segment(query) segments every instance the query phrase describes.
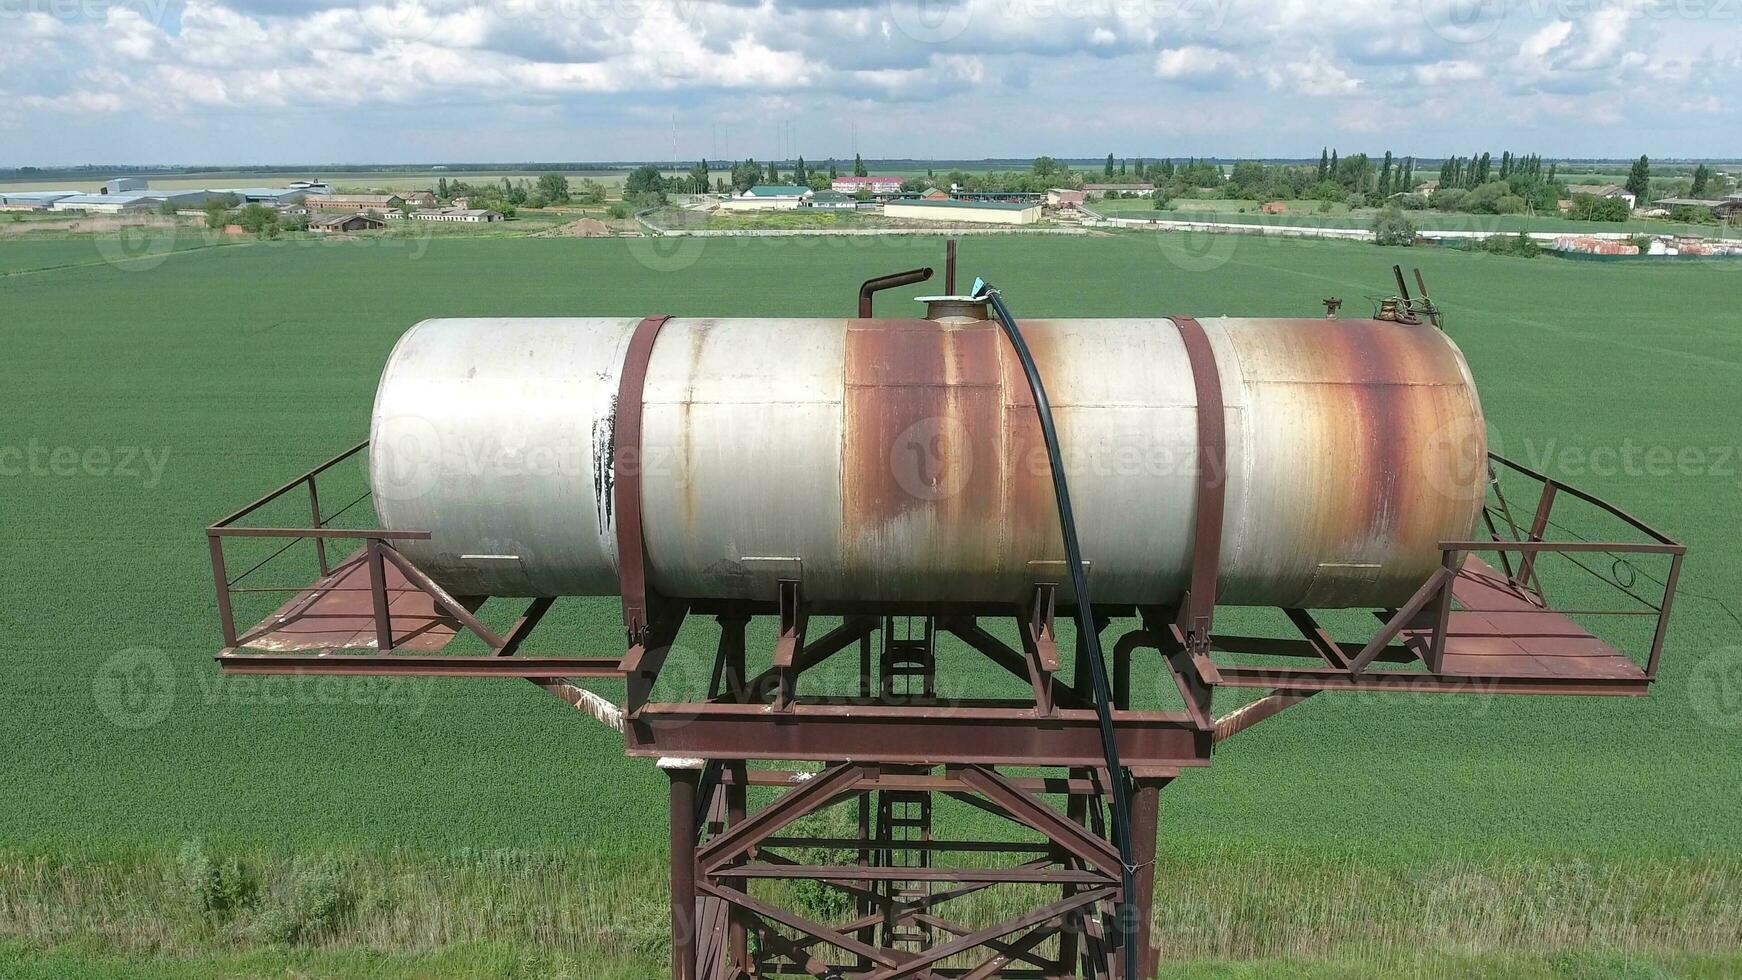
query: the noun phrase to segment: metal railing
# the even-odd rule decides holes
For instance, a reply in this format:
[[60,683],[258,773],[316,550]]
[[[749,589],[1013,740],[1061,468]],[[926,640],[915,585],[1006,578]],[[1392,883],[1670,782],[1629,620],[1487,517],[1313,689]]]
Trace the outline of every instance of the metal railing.
[[[1485,552],[1496,554],[1507,583],[1518,595],[1534,604],[1538,613],[1566,616],[1619,617],[1655,616],[1652,640],[1644,669],[1647,680],[1656,678],[1686,547],[1611,502],[1500,455],[1488,453],[1493,499],[1484,505],[1483,518],[1489,530],[1488,539],[1442,542],[1443,567],[1417,596],[1433,591],[1440,623],[1428,659],[1429,669],[1437,672],[1445,641],[1445,625],[1451,610],[1452,589],[1464,553]],[[1561,555],[1593,577],[1634,600],[1636,607],[1621,609],[1567,609],[1550,607],[1540,575],[1540,558],[1545,555]],[[1579,536],[1553,520],[1556,505],[1564,496],[1573,498],[1626,525],[1646,540],[1595,540]],[[1530,525],[1521,528],[1506,498],[1495,468],[1524,476],[1540,486]],[[1589,566],[1574,556],[1599,553],[1611,557],[1615,568],[1626,567],[1662,586],[1662,595],[1655,600]],[[1634,555],[1669,555],[1668,575],[1659,581],[1624,557]],[[1550,540],[1551,527],[1571,535],[1574,540]]]
[[[309,589],[308,585],[239,588],[237,584],[305,539],[313,541],[322,579],[333,573],[325,545],[331,539],[364,541],[376,614],[378,642],[383,653],[393,646],[384,564],[389,559],[404,571],[410,564],[386,543],[392,540],[426,540],[431,536],[429,531],[396,531],[384,529],[347,529],[330,527],[327,523],[368,497],[367,493],[334,514],[323,518],[318,484],[320,475],[357,455],[370,444],[367,439],[324,462],[207,527],[206,531],[225,649],[236,648],[244,638],[239,635],[235,620],[233,596],[240,593],[299,593]],[[263,527],[241,526],[237,523],[300,488],[306,489],[310,512],[309,527]],[[289,538],[288,543],[234,579],[228,576],[224,543],[227,538]]]

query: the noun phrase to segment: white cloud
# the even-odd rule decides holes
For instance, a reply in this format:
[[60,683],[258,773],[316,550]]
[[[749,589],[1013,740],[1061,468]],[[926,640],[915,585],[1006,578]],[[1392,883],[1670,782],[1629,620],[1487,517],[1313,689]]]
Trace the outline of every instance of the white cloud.
[[1233,54],[1212,48],[1196,45],[1162,50],[1157,56],[1155,62],[1155,73],[1158,77],[1169,80],[1194,79],[1237,71],[1241,65],[1240,59]]
[[1293,61],[1269,70],[1267,77],[1272,90],[1291,92],[1314,97],[1327,97],[1354,94],[1361,86],[1361,81],[1353,77],[1336,64],[1326,52],[1314,49],[1302,60]]
[[1471,61],[1451,60],[1416,66],[1413,71],[1416,81],[1425,86],[1437,86],[1454,83],[1475,81],[1484,77],[1487,73],[1481,65]]

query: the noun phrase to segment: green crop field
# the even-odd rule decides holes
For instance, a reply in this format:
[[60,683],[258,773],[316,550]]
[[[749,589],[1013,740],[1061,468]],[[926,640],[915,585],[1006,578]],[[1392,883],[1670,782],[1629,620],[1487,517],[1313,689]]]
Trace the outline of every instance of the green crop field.
[[[664,780],[649,763],[625,760],[619,737],[522,681],[406,680],[279,684],[220,677],[209,657],[220,643],[202,526],[365,436],[379,368],[402,331],[431,316],[850,315],[861,279],[941,261],[937,239],[474,239],[261,242],[118,258],[89,241],[0,242],[0,317],[7,387],[0,409],[0,663],[8,680],[0,740],[0,977],[654,977],[664,961]],[[1709,596],[1742,606],[1742,466],[1736,397],[1742,389],[1741,264],[1606,265],[1323,242],[1128,233],[1092,237],[968,239],[961,244],[962,275],[999,283],[1019,316],[1314,315],[1332,294],[1358,315],[1389,290],[1391,262],[1419,263],[1471,364],[1498,448],[1616,501],[1691,547],[1661,680],[1648,699],[1321,696],[1225,744],[1210,770],[1186,774],[1164,793],[1157,920],[1171,976],[1736,976],[1742,965],[1742,626]],[[614,600],[569,600],[530,651],[615,656],[621,632]],[[295,550],[259,572],[261,585],[306,582],[309,555]],[[674,684],[705,674],[706,628],[682,640]],[[336,474],[329,513],[363,485],[348,469]],[[966,686],[994,683],[949,650]],[[269,552],[237,547],[233,575]],[[907,300],[885,295],[879,312],[900,312]],[[301,520],[294,506],[264,517]]]

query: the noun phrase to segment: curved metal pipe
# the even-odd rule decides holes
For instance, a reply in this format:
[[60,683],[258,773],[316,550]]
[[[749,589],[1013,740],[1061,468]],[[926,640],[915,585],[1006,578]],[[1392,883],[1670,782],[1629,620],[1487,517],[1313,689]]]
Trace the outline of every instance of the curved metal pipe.
[[860,286],[858,302],[858,318],[867,319],[873,317],[873,295],[880,291],[929,280],[934,273],[930,266],[874,278],[866,281]]

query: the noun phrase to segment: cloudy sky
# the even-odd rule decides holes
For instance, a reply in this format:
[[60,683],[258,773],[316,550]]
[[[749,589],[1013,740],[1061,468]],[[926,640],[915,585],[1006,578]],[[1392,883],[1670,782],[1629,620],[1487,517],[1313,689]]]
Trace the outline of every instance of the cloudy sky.
[[210,163],[679,159],[781,155],[938,157],[1138,155],[1316,156],[1320,146],[1429,155],[1506,148],[1564,156],[1742,156],[1742,0],[303,0],[0,0],[0,166],[93,162]]

